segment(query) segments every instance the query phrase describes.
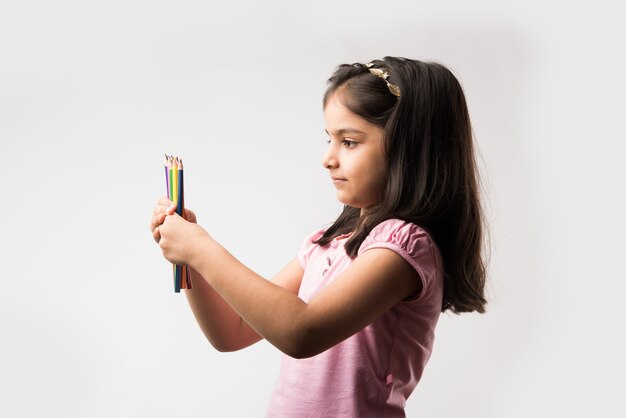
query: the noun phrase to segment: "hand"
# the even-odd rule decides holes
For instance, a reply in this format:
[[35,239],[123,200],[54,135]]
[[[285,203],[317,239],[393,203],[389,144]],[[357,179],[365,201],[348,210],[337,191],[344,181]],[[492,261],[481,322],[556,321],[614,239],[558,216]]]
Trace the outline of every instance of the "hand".
[[[158,244],[161,238],[159,226],[164,222],[166,216],[175,213],[176,205],[172,201],[165,197],[158,200],[158,202],[153,212],[153,215],[150,224],[150,228],[154,239]],[[193,223],[197,222],[195,213],[188,209],[184,209],[184,218],[188,221]]]
[[203,228],[196,224],[187,221],[174,212],[170,214],[168,208],[168,213],[162,223],[158,228],[160,237],[159,244],[162,250],[164,257],[174,264],[185,265],[191,265],[195,255],[211,238]]

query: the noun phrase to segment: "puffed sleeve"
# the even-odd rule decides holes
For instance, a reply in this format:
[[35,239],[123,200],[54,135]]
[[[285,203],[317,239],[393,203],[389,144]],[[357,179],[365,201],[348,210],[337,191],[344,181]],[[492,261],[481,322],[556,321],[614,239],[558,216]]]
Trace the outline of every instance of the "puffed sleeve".
[[309,259],[311,255],[315,250],[319,246],[313,242],[320,238],[323,234],[325,230],[324,229],[320,229],[308,235],[303,242],[299,251],[297,257],[303,269],[306,269],[307,264]]
[[423,289],[429,288],[432,284],[441,274],[440,268],[441,264],[439,251],[436,245],[426,231],[417,225],[396,219],[389,219],[378,224],[365,239],[359,249],[358,254],[374,248],[387,248],[397,253],[403,258],[416,270],[422,281]]

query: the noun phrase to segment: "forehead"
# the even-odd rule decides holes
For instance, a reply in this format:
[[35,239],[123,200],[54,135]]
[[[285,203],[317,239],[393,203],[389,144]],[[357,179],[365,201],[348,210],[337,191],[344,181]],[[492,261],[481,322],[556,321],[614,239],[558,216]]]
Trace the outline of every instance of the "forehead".
[[334,93],[328,100],[324,109],[324,118],[326,131],[330,134],[338,134],[347,132],[352,133],[369,133],[372,129],[379,128],[364,119],[350,111],[343,103],[340,96]]

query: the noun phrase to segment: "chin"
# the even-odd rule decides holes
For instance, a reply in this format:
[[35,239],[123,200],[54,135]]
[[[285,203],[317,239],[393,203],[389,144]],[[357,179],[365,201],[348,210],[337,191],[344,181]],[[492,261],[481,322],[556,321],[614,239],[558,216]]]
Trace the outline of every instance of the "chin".
[[353,202],[349,199],[345,198],[347,197],[341,193],[342,192],[337,191],[336,196],[336,198],[341,204],[345,205],[352,206]]
[[336,197],[341,204],[352,207],[358,208],[362,207],[360,203],[353,200],[345,197],[346,196],[340,196],[338,193]]

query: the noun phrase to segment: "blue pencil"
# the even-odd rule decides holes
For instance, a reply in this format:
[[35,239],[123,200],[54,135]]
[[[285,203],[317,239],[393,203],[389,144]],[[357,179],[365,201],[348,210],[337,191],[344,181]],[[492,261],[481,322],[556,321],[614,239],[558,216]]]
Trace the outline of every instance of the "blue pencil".
[[183,216],[184,203],[183,200],[183,169],[182,160],[177,158],[178,172],[178,179],[177,196],[176,201],[177,199],[177,211],[178,215]]
[[[179,170],[178,173],[178,199],[177,197],[178,204],[177,208],[179,216],[184,216],[184,170],[183,163],[182,159],[178,159]],[[183,289],[192,289],[191,281],[190,272],[188,266],[182,266],[181,279],[182,282],[181,285]]]

